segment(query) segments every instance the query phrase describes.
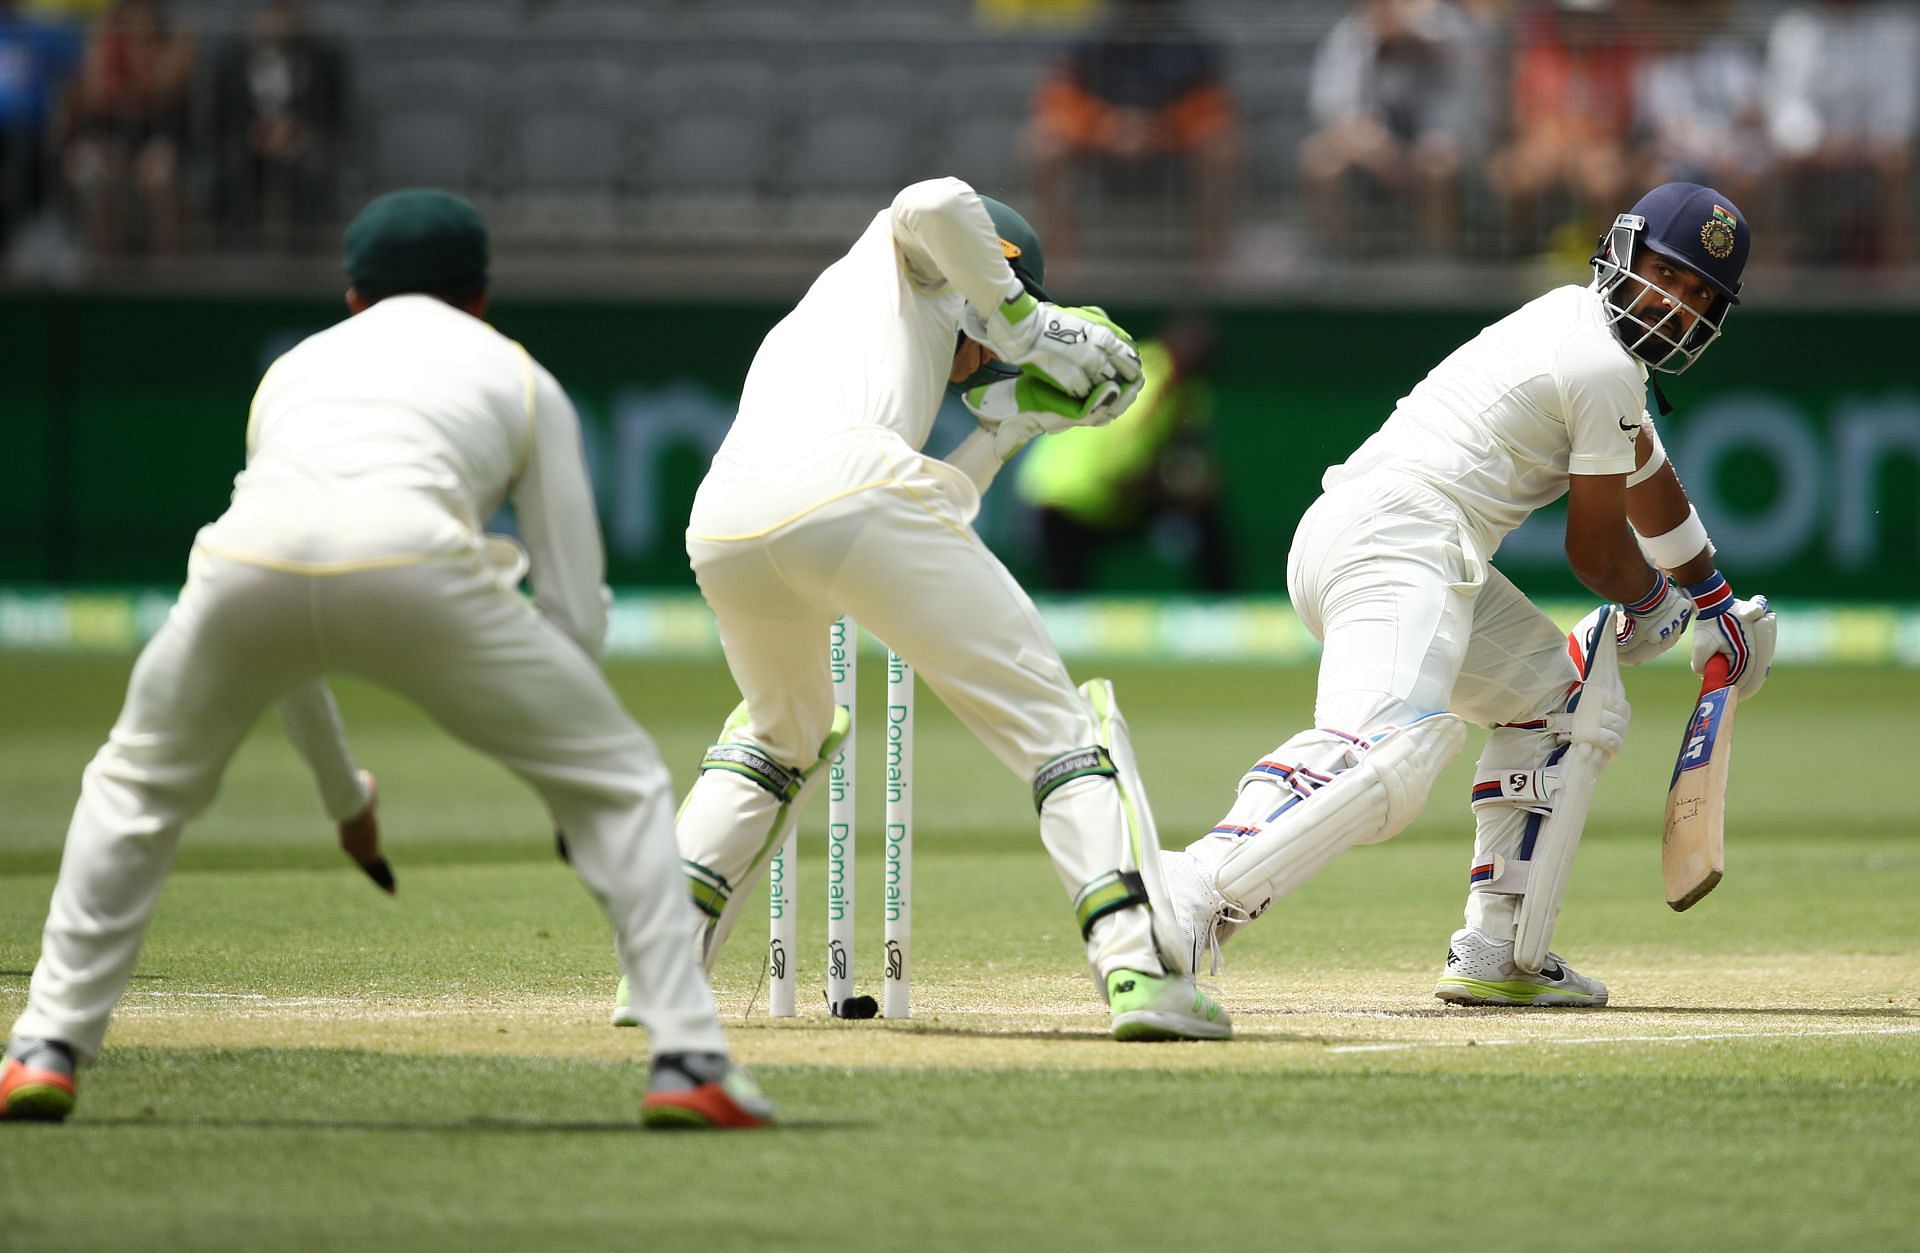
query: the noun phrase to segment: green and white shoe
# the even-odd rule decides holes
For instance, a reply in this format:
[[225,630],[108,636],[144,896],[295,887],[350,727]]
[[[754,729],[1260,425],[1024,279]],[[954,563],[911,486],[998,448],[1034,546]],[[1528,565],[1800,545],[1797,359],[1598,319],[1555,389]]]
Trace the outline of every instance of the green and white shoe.
[[632,1012],[629,980],[623,975],[618,983],[616,994],[616,1004],[610,1016],[610,1024],[615,1027],[637,1027],[641,1025],[639,1018]]
[[1598,1007],[1608,1004],[1608,991],[1604,983],[1576,972],[1556,954],[1550,953],[1541,972],[1524,972],[1514,963],[1512,941],[1498,942],[1467,928],[1452,935],[1446,963],[1433,995],[1440,1000],[1461,1005]]
[[1229,1039],[1232,1034],[1231,1019],[1225,1010],[1199,989],[1191,977],[1146,974],[1120,969],[1108,976],[1108,1000],[1113,1013],[1113,1035],[1117,1040],[1135,1042]]

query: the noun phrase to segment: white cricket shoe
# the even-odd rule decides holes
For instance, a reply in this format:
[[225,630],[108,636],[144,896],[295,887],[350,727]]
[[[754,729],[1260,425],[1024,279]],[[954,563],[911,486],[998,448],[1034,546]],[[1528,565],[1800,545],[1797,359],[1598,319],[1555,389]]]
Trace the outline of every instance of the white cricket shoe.
[[1208,973],[1217,973],[1224,969],[1221,945],[1251,919],[1231,905],[1214,886],[1212,879],[1197,858],[1183,850],[1160,850],[1162,878],[1172,899],[1175,920],[1188,953],[1189,969],[1199,973],[1203,954],[1208,958]]
[[1495,941],[1472,929],[1461,929],[1451,936],[1446,963],[1433,995],[1454,1004],[1512,1006],[1605,1006],[1609,992],[1603,983],[1575,972],[1557,954],[1549,953],[1544,968],[1538,973],[1523,972],[1513,961],[1513,941]]

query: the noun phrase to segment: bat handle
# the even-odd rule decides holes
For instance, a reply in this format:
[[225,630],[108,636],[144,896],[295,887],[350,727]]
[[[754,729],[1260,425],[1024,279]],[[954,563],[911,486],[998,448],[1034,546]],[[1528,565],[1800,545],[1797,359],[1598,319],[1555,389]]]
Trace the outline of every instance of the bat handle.
[[1708,661],[1703,673],[1702,693],[1716,691],[1729,685],[1730,659],[1724,654],[1715,653]]

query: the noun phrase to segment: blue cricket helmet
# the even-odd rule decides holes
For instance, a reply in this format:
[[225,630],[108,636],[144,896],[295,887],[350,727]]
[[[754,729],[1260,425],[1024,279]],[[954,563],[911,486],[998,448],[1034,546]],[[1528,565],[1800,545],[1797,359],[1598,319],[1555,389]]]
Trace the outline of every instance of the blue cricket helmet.
[[[1611,326],[1623,345],[1661,372],[1679,374],[1692,365],[1720,333],[1731,307],[1738,303],[1751,243],[1750,224],[1732,200],[1715,189],[1692,183],[1668,183],[1650,190],[1629,212],[1619,215],[1592,257],[1596,287],[1612,310]],[[1679,310],[1651,325],[1631,312],[1646,291],[1659,290],[1632,273],[1638,249],[1642,247],[1701,276],[1720,296],[1706,314],[1690,325]]]

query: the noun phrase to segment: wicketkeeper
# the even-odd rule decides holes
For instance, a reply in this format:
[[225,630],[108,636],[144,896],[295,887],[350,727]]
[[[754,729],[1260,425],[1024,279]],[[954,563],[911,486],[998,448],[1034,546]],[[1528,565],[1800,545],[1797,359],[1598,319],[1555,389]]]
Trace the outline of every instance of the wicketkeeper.
[[[1004,460],[1038,433],[1112,422],[1138,393],[1142,371],[1129,339],[1098,310],[1059,307],[1046,292],[1041,246],[1021,215],[950,177],[907,186],[763,341],[746,378],[737,417],[696,496],[686,537],[689,556],[744,702],[727,721],[679,815],[679,842],[694,900],[704,914],[697,944],[709,963],[849,727],[833,699],[828,666],[829,624],[847,614],[887,643],[1027,787],[1119,1039],[1226,1038],[1228,1015],[1195,989],[1159,878],[1157,843],[1111,686],[1097,680],[1076,691],[1029,598],[972,530],[980,495]],[[948,384],[959,384],[980,425],[944,462],[921,453]]]
[[[653,1054],[644,1120],[745,1127],[770,1122],[773,1110],[745,1073],[731,1065],[706,978],[686,945],[688,910],[673,841],[671,783],[652,742],[624,710],[598,668],[606,627],[602,548],[574,410],[554,377],[486,323],[488,244],[482,219],[466,202],[440,192],[412,190],[375,199],[346,232],[347,318],[276,360],[260,383],[246,432],[247,461],[227,512],[198,534],[181,598],[135,665],[124,707],[107,743],[85,770],[25,1011],[15,1023],[0,1084],[0,1117],[63,1119],[74,1105],[74,1065],[96,1055],[128,981],[183,826],[210,803],[229,759],[265,707],[276,703],[355,859],[379,868],[370,778],[354,767],[324,675],[349,672],[409,698],[452,734],[498,760],[534,787],[569,838],[574,866],[609,916]],[[483,522],[511,500],[527,552],[482,535]],[[515,591],[530,554],[531,604]]]
[[[1467,720],[1493,728],[1472,785],[1476,835],[1463,928],[1454,933],[1435,995],[1446,1001],[1508,1005],[1604,1005],[1608,990],[1546,950],[1579,831],[1566,815],[1583,813],[1600,768],[1621,749],[1630,713],[1615,663],[1642,664],[1673,646],[1693,620],[1693,668],[1722,653],[1744,698],[1758,691],[1771,665],[1776,623],[1763,598],[1735,599],[1643,405],[1650,370],[1680,374],[1713,343],[1737,299],[1750,243],[1748,222],[1724,194],[1689,183],[1656,187],[1601,238],[1589,287],[1562,286],[1493,324],[1438,365],[1344,464],[1332,467],[1297,530],[1287,564],[1291,600],[1323,645],[1313,727],[1285,741],[1247,770],[1225,818],[1166,865],[1199,959],[1351,846],[1388,840],[1417,816],[1436,777],[1464,745]],[[1490,563],[1503,538],[1533,511],[1567,496],[1566,555],[1577,578],[1624,611],[1599,610],[1569,639]]]

